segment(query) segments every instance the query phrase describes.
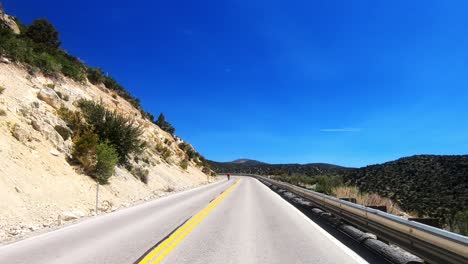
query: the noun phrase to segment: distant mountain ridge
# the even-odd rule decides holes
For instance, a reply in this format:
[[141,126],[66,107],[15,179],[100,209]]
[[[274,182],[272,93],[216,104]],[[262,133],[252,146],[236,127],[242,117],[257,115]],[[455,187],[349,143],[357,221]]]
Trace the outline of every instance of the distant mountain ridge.
[[362,191],[373,193],[377,193],[394,201],[403,209],[408,212],[413,212],[419,215],[439,218],[445,223],[452,226],[456,213],[468,211],[468,155],[416,155],[380,164],[371,165],[360,168],[348,168],[326,163],[294,164],[269,164],[263,163],[257,164],[244,161],[240,163],[232,162],[222,163],[210,161],[212,168],[219,173],[239,173],[269,175],[305,175],[309,176],[328,175],[340,175],[347,184],[356,185]]
[[212,169],[218,173],[225,173],[229,172],[234,173],[241,173],[252,174],[269,175],[292,174],[298,174],[310,176],[314,176],[324,174],[332,174],[334,175],[343,173],[343,171],[350,169],[348,168],[332,164],[320,163],[298,164],[270,164],[256,160],[244,159],[240,159],[230,162],[223,162],[209,161]]
[[268,163],[265,163],[260,161],[248,159],[239,159],[229,162],[226,163],[230,163],[246,165],[256,165],[263,164],[268,165]]

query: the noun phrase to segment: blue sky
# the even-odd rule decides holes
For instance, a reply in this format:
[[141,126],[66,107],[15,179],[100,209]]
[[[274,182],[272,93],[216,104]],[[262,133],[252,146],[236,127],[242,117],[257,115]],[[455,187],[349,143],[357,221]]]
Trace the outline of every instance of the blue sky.
[[156,115],[162,111],[176,128],[176,133],[191,143],[209,159],[227,161],[243,157],[274,163],[296,163],[325,162],[348,166],[361,166],[383,162],[414,154],[467,154],[468,140],[468,1],[346,1],[271,1],[248,0],[226,1],[83,1],[12,0],[3,2],[6,10],[28,24],[36,18],[46,17],[59,29],[64,48],[90,65],[102,67],[142,101],[143,107]]

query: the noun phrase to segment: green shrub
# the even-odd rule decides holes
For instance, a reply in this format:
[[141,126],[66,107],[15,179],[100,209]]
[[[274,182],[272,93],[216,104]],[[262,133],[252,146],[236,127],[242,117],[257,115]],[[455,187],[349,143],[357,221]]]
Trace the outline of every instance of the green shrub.
[[53,83],[47,83],[49,84],[45,84],[44,86],[51,89],[55,89],[55,84]]
[[148,179],[149,171],[147,169],[139,168],[141,167],[136,167],[131,170],[132,175],[133,175],[141,181],[146,184],[148,183],[149,177]]
[[124,167],[130,172],[132,172],[134,168],[132,164],[131,163],[128,163],[124,164]]
[[315,191],[330,195],[332,193],[332,189],[343,185],[343,180],[341,176],[330,175],[324,175],[312,177],[313,176],[298,175],[286,176],[288,175],[274,176],[275,180],[286,182],[299,186],[306,187],[315,186]]
[[67,108],[63,106],[62,107],[58,109],[57,113],[58,115],[67,125],[73,132],[74,133],[78,135],[82,132],[81,131],[87,130],[87,126],[84,122],[80,112],[74,111],[72,111]]
[[163,160],[169,163],[169,158],[171,157],[172,153],[172,151],[168,148],[160,143],[159,142],[156,146],[156,150],[159,155],[160,155]]
[[96,149],[99,143],[98,135],[88,130],[83,133],[82,135],[78,136],[74,139],[74,144],[72,150],[72,157],[76,160],[81,164],[83,168],[85,173],[90,174],[94,171],[95,166],[96,162]]
[[82,83],[84,82],[86,78],[85,73],[85,65],[77,58],[68,54],[61,50],[59,50],[54,53],[54,56],[57,62],[62,66],[61,71],[64,75],[78,82]]
[[88,68],[87,71],[87,77],[90,83],[95,84],[100,84],[104,82],[105,78],[105,76],[103,72],[100,68]]
[[25,33],[25,36],[33,41],[43,48],[53,50],[58,49],[61,44],[59,40],[59,33],[51,23],[45,19],[37,19],[28,27]]
[[122,164],[127,163],[129,154],[140,152],[142,147],[144,144],[139,138],[143,132],[141,126],[135,124],[135,121],[125,117],[115,112],[110,111],[106,109],[101,105],[89,100],[81,100],[77,103],[83,113],[84,117],[89,124],[93,126],[96,133],[101,141],[109,141],[109,143],[113,145],[119,155],[119,163]]
[[57,124],[54,128],[60,135],[64,140],[66,140],[70,138],[71,134],[70,130],[62,126],[58,125]]
[[199,157],[202,156],[194,150],[190,145],[184,142],[179,144],[179,148],[185,152],[189,160],[194,160]]
[[165,162],[170,163],[169,157],[170,158],[172,156],[172,152],[168,149],[166,148],[161,155],[164,161],[167,161]]
[[96,148],[96,163],[95,168],[93,174],[97,181],[101,184],[107,184],[109,179],[114,173],[115,167],[119,160],[119,157],[114,147],[106,142],[99,144]]
[[210,173],[211,175],[211,169],[207,167],[204,167],[202,170],[202,172],[209,175]]
[[39,68],[45,75],[55,77],[59,72],[76,81],[82,82],[84,79],[84,65],[76,58],[59,49],[47,47],[47,44],[34,42],[31,38],[18,36],[4,30],[0,30],[0,53],[9,57],[16,62],[21,62],[27,64],[32,68]]
[[154,116],[150,113],[143,110],[140,110],[141,113],[143,117],[147,119],[153,123],[155,123]]
[[44,75],[54,77],[56,77],[57,73],[61,72],[62,68],[62,65],[51,55],[47,53],[43,52],[37,55],[36,55],[31,58],[32,62],[32,64],[40,69]]
[[6,116],[6,111],[2,109],[0,109],[0,116]]
[[190,148],[190,145],[184,142],[183,142],[179,144],[178,147],[185,152]]
[[129,92],[124,89],[124,87],[119,84],[116,80],[111,77],[107,76],[105,76],[103,82],[106,87],[107,88],[114,91],[123,98],[125,99],[136,108],[140,110],[141,110],[140,100],[132,96]]
[[317,179],[318,178],[309,176],[301,175],[294,175],[290,176],[284,175],[279,175],[274,177],[275,180],[281,181],[300,186],[305,187],[316,184],[317,183]]
[[67,95],[63,95],[60,91],[56,91],[56,93],[59,97],[61,99],[65,101],[69,101],[69,96]]
[[183,170],[187,170],[188,166],[188,161],[189,160],[185,159],[181,161],[179,165],[180,165],[180,166]]
[[175,128],[168,122],[167,122],[163,113],[162,112],[159,116],[157,122],[156,120],[156,125],[158,125],[162,130],[167,132],[171,134],[172,135],[174,135],[175,131]]
[[5,88],[1,86],[0,87],[0,95],[4,92]]
[[468,211],[461,211],[456,214],[453,221],[454,231],[464,236],[468,236]]
[[315,189],[318,192],[325,193],[323,194],[331,195],[332,191],[332,189],[337,187],[343,185],[343,181],[341,176],[317,176],[317,181]]

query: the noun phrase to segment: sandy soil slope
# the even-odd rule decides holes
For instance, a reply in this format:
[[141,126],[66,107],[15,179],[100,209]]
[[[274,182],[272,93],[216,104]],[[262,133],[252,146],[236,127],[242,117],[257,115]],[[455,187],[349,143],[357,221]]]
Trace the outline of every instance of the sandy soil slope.
[[[0,242],[10,241],[30,232],[66,223],[75,219],[94,214],[96,182],[88,176],[81,174],[78,168],[70,166],[65,159],[71,152],[71,140],[64,141],[53,126],[65,124],[57,115],[56,110],[52,105],[38,98],[38,93],[46,89],[52,89],[68,99],[57,102],[71,109],[75,109],[73,102],[81,98],[100,101],[107,107],[134,118],[145,127],[144,139],[150,143],[149,147],[133,165],[149,171],[149,184],[143,183],[124,168],[117,167],[115,176],[111,177],[110,184],[100,187],[100,210],[109,211],[163,195],[170,192],[189,188],[207,183],[208,177],[192,162],[185,171],[178,165],[184,154],[177,146],[181,139],[175,139],[152,123],[141,118],[139,112],[126,101],[104,87],[98,87],[90,84],[82,85],[67,79],[55,80],[41,76],[31,76],[23,67],[9,63],[0,63],[0,87],[6,88],[0,96],[0,109],[5,111],[4,115],[0,115]],[[168,147],[173,154],[168,161],[164,161],[153,148],[158,143]]]

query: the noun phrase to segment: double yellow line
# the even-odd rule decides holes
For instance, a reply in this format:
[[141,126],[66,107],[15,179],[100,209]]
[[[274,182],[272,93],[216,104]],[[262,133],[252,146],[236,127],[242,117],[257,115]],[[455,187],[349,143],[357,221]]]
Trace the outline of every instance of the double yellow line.
[[201,221],[207,217],[211,211],[218,206],[220,202],[226,198],[228,194],[234,190],[240,183],[240,178],[235,183],[215,199],[211,202],[207,206],[178,229],[170,236],[150,252],[140,261],[139,260],[138,264],[152,264],[159,263],[192,231],[195,227],[199,225]]

